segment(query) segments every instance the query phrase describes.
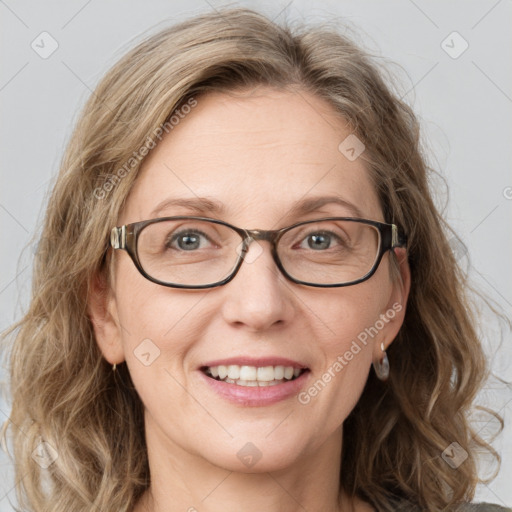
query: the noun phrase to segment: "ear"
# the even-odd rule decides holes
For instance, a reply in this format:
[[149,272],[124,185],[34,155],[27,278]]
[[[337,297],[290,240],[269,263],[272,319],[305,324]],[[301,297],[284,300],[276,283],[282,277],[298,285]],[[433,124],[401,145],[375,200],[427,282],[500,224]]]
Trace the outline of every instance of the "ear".
[[410,290],[411,282],[410,268],[408,262],[407,253],[405,248],[395,248],[394,252],[399,271],[397,276],[393,276],[392,289],[385,311],[381,311],[381,317],[385,324],[385,326],[378,337],[374,346],[374,359],[380,359],[382,355],[381,343],[384,343],[384,351],[388,348],[396,337],[403,323],[405,316],[407,302]]
[[115,296],[109,285],[105,276],[101,274],[95,274],[90,283],[87,307],[88,315],[92,323],[97,343],[106,360],[112,364],[124,361],[124,353],[121,338],[121,330],[118,318],[117,308]]

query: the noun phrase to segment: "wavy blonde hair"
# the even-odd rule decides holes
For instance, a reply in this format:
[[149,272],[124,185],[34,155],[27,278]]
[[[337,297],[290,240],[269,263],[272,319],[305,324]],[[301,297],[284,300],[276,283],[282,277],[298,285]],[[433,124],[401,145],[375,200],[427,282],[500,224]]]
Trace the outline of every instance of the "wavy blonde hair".
[[[287,90],[292,86],[324,98],[350,125],[364,144],[368,170],[378,193],[386,221],[397,223],[408,235],[408,257],[413,280],[404,324],[388,351],[392,374],[385,384],[371,372],[360,400],[344,424],[341,486],[351,495],[358,495],[382,511],[391,512],[404,501],[428,511],[441,510],[473,497],[478,480],[477,453],[490,453],[500,462],[498,453],[473,430],[467,414],[489,371],[477,333],[465,275],[459,267],[448,242],[449,229],[436,208],[429,187],[430,172],[420,146],[418,123],[410,107],[397,97],[373,58],[336,30],[325,26],[278,26],[259,13],[246,9],[226,9],[192,18],[149,37],[121,59],[104,77],[83,109],[63,159],[61,169],[49,201],[34,266],[32,294],[28,312],[3,335],[13,338],[10,366],[12,412],[1,433],[5,444],[9,425],[12,431],[18,504],[36,512],[130,511],[150,483],[144,432],[143,407],[124,364],[114,373],[98,348],[87,309],[93,278],[104,273],[108,279],[112,266],[107,241],[141,165],[130,160],[187,101],[212,91],[229,91],[261,85]],[[468,452],[468,458],[455,472],[440,455],[455,440]],[[44,470],[31,457],[38,445],[56,449],[57,458]]]

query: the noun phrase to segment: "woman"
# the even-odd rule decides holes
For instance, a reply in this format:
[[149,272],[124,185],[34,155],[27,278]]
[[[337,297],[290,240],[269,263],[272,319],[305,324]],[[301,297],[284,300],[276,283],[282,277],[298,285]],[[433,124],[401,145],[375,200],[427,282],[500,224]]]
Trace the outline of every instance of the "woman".
[[468,422],[470,406],[486,375],[486,363],[470,314],[463,277],[450,250],[443,222],[429,194],[427,169],[419,150],[417,122],[411,110],[394,96],[369,58],[342,35],[318,27],[292,32],[247,9],[233,9],[200,16],[158,33],[127,54],[104,78],[84,109],[71,140],[47,212],[36,263],[31,307],[19,324],[11,361],[13,408],[10,416],[20,505],[36,511],[280,511],[511,510],[489,504],[469,505],[478,482],[477,455],[482,449],[500,457]]

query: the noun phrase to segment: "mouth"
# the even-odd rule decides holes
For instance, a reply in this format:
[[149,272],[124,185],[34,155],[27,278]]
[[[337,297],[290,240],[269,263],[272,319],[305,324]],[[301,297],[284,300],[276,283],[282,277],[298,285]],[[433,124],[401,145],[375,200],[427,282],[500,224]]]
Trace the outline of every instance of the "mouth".
[[300,368],[292,366],[285,366],[281,365],[271,366],[226,365],[218,365],[216,366],[204,366],[199,369],[209,378],[227,383],[245,387],[265,387],[278,385],[295,380],[300,377],[303,373],[308,372],[309,368]]

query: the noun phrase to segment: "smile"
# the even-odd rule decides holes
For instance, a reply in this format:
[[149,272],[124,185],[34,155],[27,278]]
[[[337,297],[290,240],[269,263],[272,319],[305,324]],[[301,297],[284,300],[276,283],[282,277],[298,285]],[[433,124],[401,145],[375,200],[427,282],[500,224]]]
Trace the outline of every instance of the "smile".
[[255,366],[239,365],[220,365],[218,366],[204,367],[200,369],[208,376],[216,380],[240,386],[260,387],[273,386],[294,380],[307,370],[303,368],[295,368],[292,366],[284,366],[280,365],[274,366],[263,366],[259,367]]

